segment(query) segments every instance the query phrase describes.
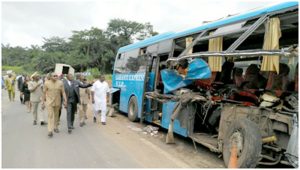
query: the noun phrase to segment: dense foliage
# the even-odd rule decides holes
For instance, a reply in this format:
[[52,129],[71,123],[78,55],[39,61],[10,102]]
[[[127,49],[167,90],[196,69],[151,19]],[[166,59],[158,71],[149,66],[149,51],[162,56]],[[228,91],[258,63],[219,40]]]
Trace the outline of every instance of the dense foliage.
[[63,63],[71,65],[75,68],[76,72],[83,72],[90,68],[97,68],[102,73],[111,73],[114,60],[118,48],[131,43],[137,40],[142,40],[146,38],[158,34],[153,31],[153,26],[149,23],[140,23],[132,21],[128,21],[121,19],[112,19],[108,24],[107,30],[103,30],[93,27],[89,30],[73,31],[71,36],[67,39],[55,36],[47,38],[43,38],[43,45],[40,46],[34,45],[25,48],[17,46],[18,47],[12,47],[9,45],[2,44],[2,61],[3,69],[12,68],[18,68],[18,72],[28,72],[39,71],[43,73],[46,73],[54,70],[55,63]]

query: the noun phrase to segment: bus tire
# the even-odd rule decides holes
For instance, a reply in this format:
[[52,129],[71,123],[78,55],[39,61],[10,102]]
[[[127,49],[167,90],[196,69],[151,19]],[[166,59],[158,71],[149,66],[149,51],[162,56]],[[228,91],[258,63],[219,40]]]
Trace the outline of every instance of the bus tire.
[[238,149],[237,156],[238,154],[237,164],[238,168],[253,168],[257,166],[259,159],[260,161],[260,156],[262,148],[262,139],[260,134],[260,130],[258,127],[258,125],[251,121],[245,118],[240,118],[237,120],[233,121],[225,133],[225,136],[223,146],[223,157],[226,167],[228,167],[230,157],[230,153],[232,141],[237,141],[237,151]]
[[129,101],[128,113],[128,117],[130,121],[134,122],[138,120],[138,105],[137,101],[136,96],[132,96]]

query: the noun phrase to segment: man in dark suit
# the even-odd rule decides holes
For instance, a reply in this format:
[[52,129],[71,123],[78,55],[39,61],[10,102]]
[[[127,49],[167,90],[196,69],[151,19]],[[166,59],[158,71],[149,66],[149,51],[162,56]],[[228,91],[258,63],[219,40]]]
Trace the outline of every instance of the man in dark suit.
[[17,84],[19,92],[20,92],[20,98],[21,104],[25,104],[23,97],[22,90],[25,78],[26,75],[21,75],[17,80]]
[[66,78],[66,79],[63,80],[65,90],[67,101],[67,116],[68,132],[71,133],[74,128],[73,126],[74,122],[75,114],[77,108],[77,104],[80,103],[80,97],[79,88],[87,88],[93,85],[89,84],[83,84],[77,80],[74,80],[74,78],[72,74],[68,74]]

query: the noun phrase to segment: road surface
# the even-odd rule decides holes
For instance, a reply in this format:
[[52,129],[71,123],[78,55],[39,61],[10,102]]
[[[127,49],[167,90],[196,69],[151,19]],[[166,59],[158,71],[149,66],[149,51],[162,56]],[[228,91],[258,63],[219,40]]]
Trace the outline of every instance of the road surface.
[[33,125],[33,118],[32,113],[27,113],[24,105],[20,104],[17,91],[15,102],[9,102],[7,92],[3,90],[2,93],[2,167],[5,168],[212,168],[220,168],[224,167],[222,159],[218,158],[219,155],[212,153],[204,147],[198,146],[198,151],[196,152],[191,141],[187,139],[176,137],[176,145],[168,145],[164,143],[166,132],[161,130],[156,137],[150,135],[146,135],[140,131],[146,124],[141,125],[137,123],[129,122],[126,116],[119,114],[113,118],[108,118],[106,127],[98,123],[93,123],[91,112],[88,113],[87,125],[79,128],[78,115],[76,115],[75,128],[71,134],[67,133],[65,109],[62,114],[60,126],[60,133],[54,133],[53,138],[47,138],[47,126]]

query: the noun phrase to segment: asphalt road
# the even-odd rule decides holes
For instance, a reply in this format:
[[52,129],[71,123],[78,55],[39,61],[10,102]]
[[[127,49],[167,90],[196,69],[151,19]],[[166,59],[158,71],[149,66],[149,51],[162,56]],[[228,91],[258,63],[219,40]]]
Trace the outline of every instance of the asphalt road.
[[27,113],[24,105],[19,102],[17,93],[15,102],[9,102],[6,90],[2,93],[2,167],[5,168],[197,168],[206,168],[211,167],[220,168],[224,167],[223,161],[217,155],[212,153],[207,149],[200,146],[196,153],[191,142],[185,139],[178,138],[176,145],[166,145],[164,142],[165,136],[165,132],[160,132],[157,137],[146,135],[139,131],[131,129],[139,129],[145,126],[135,123],[131,123],[124,115],[119,115],[114,118],[108,118],[106,127],[97,123],[93,123],[91,117],[91,113],[88,114],[87,126],[79,127],[78,116],[76,116],[75,125],[75,130],[70,134],[67,133],[66,120],[66,113],[64,109],[61,119],[60,133],[54,133],[53,138],[48,138],[47,133],[47,127],[38,125],[34,126],[32,113]]

